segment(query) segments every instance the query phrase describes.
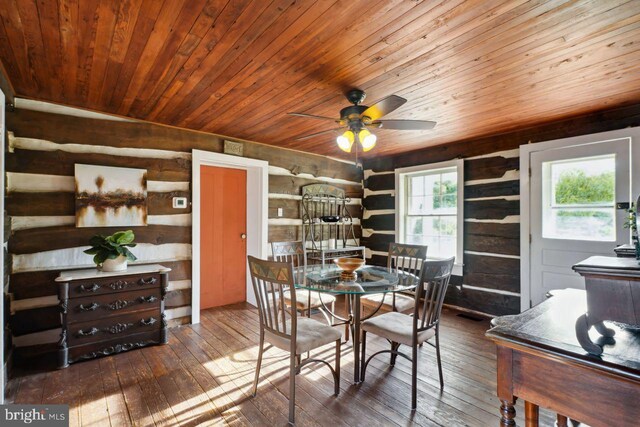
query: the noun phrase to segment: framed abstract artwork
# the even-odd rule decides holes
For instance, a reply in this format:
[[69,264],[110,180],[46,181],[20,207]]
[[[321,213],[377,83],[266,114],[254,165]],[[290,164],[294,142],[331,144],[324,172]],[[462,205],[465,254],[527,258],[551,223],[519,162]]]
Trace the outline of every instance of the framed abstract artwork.
[[106,227],[147,226],[147,182],[145,169],[141,169],[75,164],[75,195],[76,227]]

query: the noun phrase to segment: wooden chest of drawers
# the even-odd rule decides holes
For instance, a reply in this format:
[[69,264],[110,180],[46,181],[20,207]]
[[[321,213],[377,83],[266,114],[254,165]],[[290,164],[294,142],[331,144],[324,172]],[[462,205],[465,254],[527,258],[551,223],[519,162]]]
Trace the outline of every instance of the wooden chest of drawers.
[[58,367],[63,368],[74,362],[117,353],[153,344],[167,343],[167,328],[164,313],[164,299],[168,283],[168,269],[160,265],[146,265],[144,266],[131,266],[124,272],[104,272],[94,269],[85,270],[65,271],[57,278],[62,327],[58,353]]

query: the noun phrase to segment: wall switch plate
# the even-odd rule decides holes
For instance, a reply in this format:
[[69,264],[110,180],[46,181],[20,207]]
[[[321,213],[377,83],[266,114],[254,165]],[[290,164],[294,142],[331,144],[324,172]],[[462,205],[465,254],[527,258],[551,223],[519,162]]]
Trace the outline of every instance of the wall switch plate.
[[283,215],[283,208],[277,208],[277,215],[278,217],[282,217]]
[[173,197],[172,202],[172,204],[173,208],[182,209],[186,209],[187,207],[187,198],[185,197]]

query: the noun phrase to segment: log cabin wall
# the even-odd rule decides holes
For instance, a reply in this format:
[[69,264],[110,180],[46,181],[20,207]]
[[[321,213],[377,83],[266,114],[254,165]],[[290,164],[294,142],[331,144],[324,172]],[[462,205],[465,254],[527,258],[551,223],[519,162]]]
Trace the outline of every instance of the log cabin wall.
[[[140,122],[104,120],[17,109],[8,113],[9,150],[6,154],[7,196],[6,206],[10,221],[10,235],[8,246],[12,268],[9,283],[11,314],[9,322],[16,347],[27,347],[29,351],[45,351],[52,348],[59,338],[60,323],[54,279],[62,269],[91,267],[91,257],[81,252],[91,236],[98,233],[110,234],[121,228],[74,228],[74,163],[148,169],[148,227],[133,227],[138,245],[134,250],[141,263],[159,262],[172,268],[165,312],[171,326],[190,322],[191,284],[191,210],[172,208],[172,196],[185,196],[191,202],[191,149],[222,152],[223,138],[215,135]],[[269,161],[269,241],[301,239],[300,200],[300,186],[316,182],[328,182],[344,189],[351,198],[350,212],[356,219],[356,234],[360,236],[362,172],[352,164],[314,155],[244,141],[244,156]],[[283,208],[284,216],[277,217],[277,208]]]
[[519,145],[601,132],[640,125],[640,105],[633,105],[537,127],[475,140],[459,142],[389,157],[364,160],[364,189],[362,231],[362,241],[369,249],[370,263],[385,265],[389,242],[395,241],[395,169],[405,167],[464,158],[464,264],[462,277],[453,277],[445,303],[494,316],[520,312]]

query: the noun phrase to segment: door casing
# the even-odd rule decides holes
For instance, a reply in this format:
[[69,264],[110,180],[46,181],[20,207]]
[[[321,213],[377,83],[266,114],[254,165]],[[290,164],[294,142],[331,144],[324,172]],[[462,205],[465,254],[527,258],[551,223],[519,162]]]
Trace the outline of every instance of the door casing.
[[[191,316],[193,325],[200,322],[200,212],[201,205],[200,196],[201,189],[200,166],[203,165],[243,169],[247,171],[247,201],[246,205],[247,215],[247,254],[264,259],[268,256],[268,162],[259,160],[199,150],[192,150],[192,293]],[[251,284],[250,274],[247,269],[246,294],[248,303],[255,305],[256,301]]]
[[[521,311],[527,310],[530,306],[531,297],[530,264],[530,240],[529,236],[531,231],[530,204],[531,189],[530,184],[530,156],[532,152],[582,145],[599,142],[599,143],[624,138],[630,138],[631,144],[630,163],[632,201],[635,201],[640,190],[640,173],[634,173],[634,166],[640,167],[640,126],[612,131],[553,140],[532,144],[525,144],[520,146],[520,254],[521,286]],[[611,256],[615,256],[612,250]]]

